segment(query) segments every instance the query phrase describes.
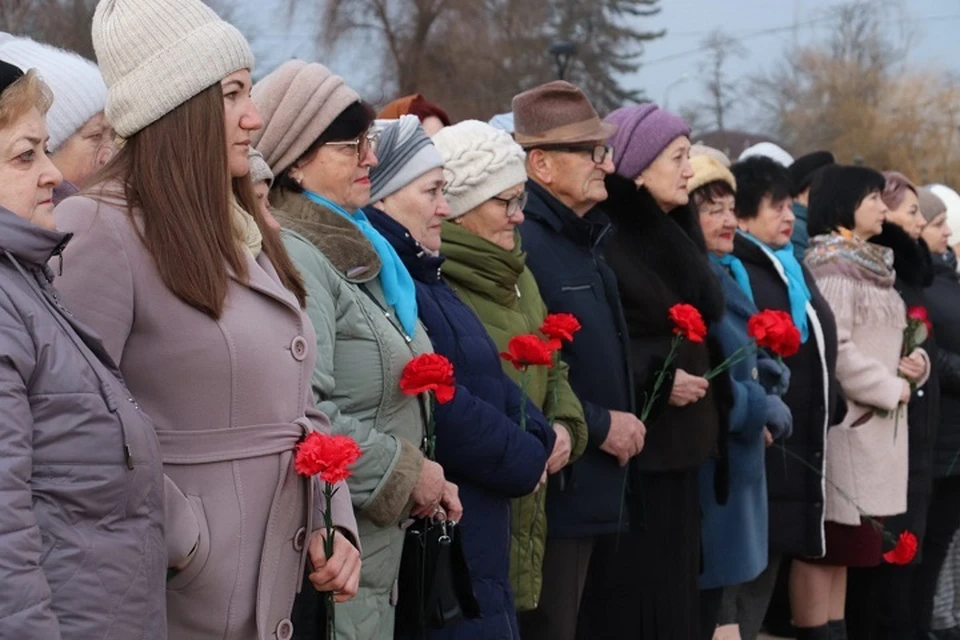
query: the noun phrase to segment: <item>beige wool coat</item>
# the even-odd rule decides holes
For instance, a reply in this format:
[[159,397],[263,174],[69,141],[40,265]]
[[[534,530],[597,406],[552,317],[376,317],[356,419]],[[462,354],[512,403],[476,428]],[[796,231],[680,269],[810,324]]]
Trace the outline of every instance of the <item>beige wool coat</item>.
[[[318,482],[297,476],[292,465],[294,445],[303,434],[312,430],[330,431],[329,420],[315,409],[310,383],[316,357],[314,329],[294,295],[282,286],[268,257],[247,255],[248,282],[231,275],[224,312],[217,321],[181,301],[166,288],[123,203],[79,196],[67,199],[54,210],[59,228],[75,236],[63,255],[64,269],[56,284],[73,313],[102,337],[108,353],[118,364],[132,392],[156,426],[167,478],[166,533],[170,567],[185,559],[199,538],[197,550],[184,569],[167,582],[168,631],[170,639],[286,640],[294,635],[290,615],[307,557],[304,542],[309,531],[321,528],[323,501]],[[340,485],[332,506],[334,523],[357,535],[348,488]]]
[[[906,322],[906,307],[894,287],[895,273],[892,268],[892,252],[884,247],[835,235],[813,237],[805,262],[836,318],[838,345],[836,375],[848,406],[846,418],[828,431],[826,451],[826,520],[848,525],[860,525],[861,515],[882,517],[905,513],[907,506],[908,454],[908,424],[906,407],[901,407],[896,418],[903,381],[897,373]],[[927,377],[929,373],[929,359],[924,351],[919,350],[927,362]]]

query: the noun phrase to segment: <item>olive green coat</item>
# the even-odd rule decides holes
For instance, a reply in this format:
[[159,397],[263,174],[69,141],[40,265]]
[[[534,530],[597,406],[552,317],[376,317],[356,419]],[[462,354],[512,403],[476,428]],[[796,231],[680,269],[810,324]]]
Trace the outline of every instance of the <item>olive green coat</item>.
[[419,324],[414,336],[407,338],[385,301],[378,276],[381,264],[370,242],[356,226],[340,215],[299,195],[291,194],[274,203],[284,245],[304,279],[308,295],[306,309],[317,334],[317,357],[312,383],[318,409],[329,416],[335,433],[351,435],[363,450],[347,482],[351,492],[362,548],[361,586],[356,597],[336,607],[337,637],[341,640],[392,640],[394,633],[395,588],[405,533],[397,526],[408,517],[412,504],[410,496],[424,461],[419,449],[425,425],[418,399],[403,395],[398,387],[403,368],[416,355],[433,351],[425,330]]
[[[443,276],[463,301],[475,311],[499,349],[505,352],[510,337],[537,332],[548,313],[534,277],[525,264],[526,257],[520,246],[520,235],[516,234],[516,249],[508,251],[452,223],[444,222],[441,253],[447,258],[441,268]],[[511,581],[518,611],[534,610],[538,605],[542,582],[542,563],[547,530],[544,485],[538,493],[513,501],[513,526],[511,552]],[[566,427],[571,437],[572,461],[581,455],[587,444],[587,431],[582,406],[568,383],[567,365],[561,361],[558,368],[530,367],[525,380],[526,391],[535,405],[549,418]],[[516,382],[521,383],[520,372],[504,360],[504,369]],[[557,384],[556,402],[551,391],[553,383]]]

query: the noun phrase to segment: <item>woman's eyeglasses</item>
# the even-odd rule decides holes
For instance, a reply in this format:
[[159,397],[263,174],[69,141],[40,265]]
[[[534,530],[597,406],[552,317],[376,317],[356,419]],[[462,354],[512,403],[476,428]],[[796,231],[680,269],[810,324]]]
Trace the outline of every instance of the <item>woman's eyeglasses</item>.
[[350,146],[356,147],[356,150],[358,163],[363,161],[368,152],[375,154],[381,133],[380,129],[370,128],[364,135],[352,140],[327,142],[325,144],[329,146],[349,147]]
[[490,199],[506,204],[506,214],[507,218],[513,218],[523,211],[528,201],[528,193],[525,191],[518,195],[508,199],[495,196]]

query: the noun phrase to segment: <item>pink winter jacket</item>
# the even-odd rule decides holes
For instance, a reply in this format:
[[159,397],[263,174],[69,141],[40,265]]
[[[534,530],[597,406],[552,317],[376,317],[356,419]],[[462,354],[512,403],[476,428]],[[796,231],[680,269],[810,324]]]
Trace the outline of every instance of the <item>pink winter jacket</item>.
[[[306,431],[331,429],[327,418],[314,409],[311,387],[316,341],[312,324],[292,293],[283,287],[268,257],[247,255],[249,279],[245,284],[231,274],[224,312],[217,321],[184,303],[166,288],[123,203],[97,201],[82,195],[64,200],[55,210],[58,227],[75,235],[62,260],[68,266],[55,283],[75,315],[99,333],[138,401],[156,425],[167,477],[166,530],[169,567],[187,559],[198,538],[198,546],[185,568],[167,583],[168,634],[178,640],[292,638],[290,615],[306,561],[305,534],[322,526],[323,498],[315,481],[298,476],[291,465],[295,443]],[[349,491],[341,484],[332,504],[334,523],[357,535]]]
[[[895,280],[890,249],[837,235],[825,235],[812,238],[806,258],[806,264],[835,316],[837,326],[838,354],[836,374],[848,406],[845,420],[829,429],[826,453],[826,520],[856,526],[862,515],[891,516],[906,512],[908,467],[907,407],[899,408],[899,420],[895,418],[904,381],[897,373],[906,322],[906,308],[894,285]],[[920,353],[927,361],[927,377],[929,373],[929,358],[921,348]]]

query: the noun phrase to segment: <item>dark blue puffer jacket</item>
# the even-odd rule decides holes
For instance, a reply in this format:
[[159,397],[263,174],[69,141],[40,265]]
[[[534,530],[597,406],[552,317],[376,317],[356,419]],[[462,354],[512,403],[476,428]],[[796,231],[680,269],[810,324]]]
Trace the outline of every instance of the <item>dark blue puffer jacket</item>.
[[458,485],[464,513],[460,529],[475,591],[481,610],[481,617],[446,629],[426,633],[430,640],[517,640],[519,636],[509,578],[509,551],[511,528],[510,499],[529,494],[537,485],[556,437],[539,410],[528,401],[526,431],[519,429],[521,393],[519,387],[503,372],[496,347],[475,314],[439,276],[443,258],[427,255],[401,224],[371,206],[363,210],[377,230],[392,244],[415,280],[420,318],[435,349],[453,363],[456,380],[456,395],[450,403],[436,406],[436,459],[443,467],[447,478]]

